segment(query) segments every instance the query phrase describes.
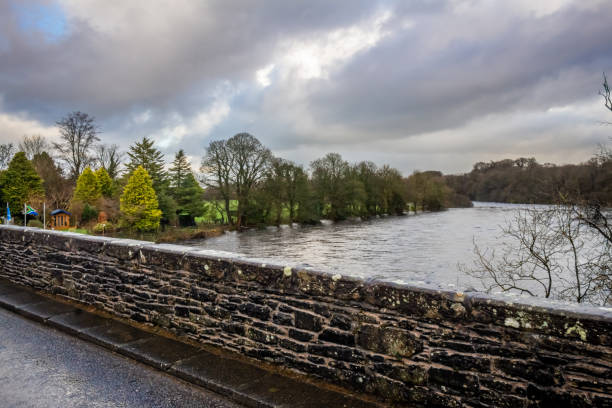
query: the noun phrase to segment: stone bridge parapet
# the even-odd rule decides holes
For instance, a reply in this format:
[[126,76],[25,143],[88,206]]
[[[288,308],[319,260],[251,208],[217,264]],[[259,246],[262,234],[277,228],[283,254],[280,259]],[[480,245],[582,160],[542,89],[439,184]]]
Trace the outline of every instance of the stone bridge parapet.
[[494,296],[475,292],[463,293],[357,279],[288,266],[266,264],[197,248],[0,225],[0,277],[140,323],[159,327],[186,339],[219,348],[391,402],[410,406],[489,407],[612,406],[612,310],[543,300]]

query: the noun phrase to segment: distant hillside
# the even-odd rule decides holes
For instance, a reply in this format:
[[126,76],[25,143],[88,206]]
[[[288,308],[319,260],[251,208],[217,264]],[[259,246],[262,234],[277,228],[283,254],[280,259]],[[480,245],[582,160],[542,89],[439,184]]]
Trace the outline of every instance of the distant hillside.
[[474,201],[484,201],[514,203],[527,203],[542,204],[558,202],[560,195],[571,197],[577,197],[606,206],[612,206],[612,152],[605,151],[583,164],[569,165],[539,164],[535,158],[519,158],[515,160],[507,159],[499,161],[483,162],[476,163],[471,172],[461,175],[444,175],[447,185],[457,193],[468,197]]

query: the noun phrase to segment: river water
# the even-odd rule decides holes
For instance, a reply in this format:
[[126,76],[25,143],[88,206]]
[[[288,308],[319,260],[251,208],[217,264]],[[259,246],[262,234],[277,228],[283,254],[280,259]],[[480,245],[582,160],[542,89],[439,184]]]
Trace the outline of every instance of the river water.
[[481,248],[494,249],[504,245],[501,236],[501,227],[512,220],[517,209],[529,207],[522,205],[475,202],[473,208],[450,209],[442,212],[379,218],[366,221],[350,221],[312,226],[283,226],[237,233],[227,233],[219,237],[198,241],[190,241],[183,244],[202,248],[236,253],[244,257],[277,264],[286,264],[346,275],[403,283],[407,283],[451,289],[482,288],[481,282],[460,271],[458,264],[473,265],[475,240]]

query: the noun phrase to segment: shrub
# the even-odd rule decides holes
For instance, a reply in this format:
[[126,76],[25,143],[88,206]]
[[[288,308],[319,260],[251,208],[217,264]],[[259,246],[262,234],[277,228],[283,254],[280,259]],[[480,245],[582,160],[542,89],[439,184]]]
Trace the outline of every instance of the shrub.
[[42,222],[36,219],[32,219],[27,222],[27,225],[28,227],[43,228],[44,226]]
[[96,220],[98,216],[98,211],[95,207],[88,205],[90,204],[85,204],[84,208],[83,209],[81,217],[81,221],[85,223],[92,220]]
[[110,232],[114,230],[114,226],[113,224],[109,222],[104,222],[106,223],[99,223],[94,226],[93,231],[93,232],[98,234],[102,234],[106,232]]

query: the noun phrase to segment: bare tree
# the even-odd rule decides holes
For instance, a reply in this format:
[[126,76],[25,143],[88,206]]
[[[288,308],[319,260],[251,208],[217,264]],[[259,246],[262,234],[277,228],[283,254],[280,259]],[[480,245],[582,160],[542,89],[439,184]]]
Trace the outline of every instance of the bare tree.
[[576,208],[568,205],[558,205],[546,208],[531,208],[518,211],[514,219],[503,228],[505,243],[501,254],[490,251],[482,250],[475,242],[474,249],[476,256],[474,267],[470,269],[463,267],[466,273],[481,280],[487,291],[496,289],[506,292],[515,292],[548,298],[551,297],[582,302],[609,304],[611,300],[612,278],[610,268],[612,260],[611,247],[603,235],[597,233],[576,216]]
[[610,88],[608,84],[606,75],[604,72],[603,77],[603,88],[599,93],[604,99],[604,104],[607,109],[611,111],[612,111],[612,101]]
[[14,147],[12,143],[7,143],[9,144],[0,144],[0,170],[2,170],[6,168],[12,158],[14,151]]
[[69,114],[56,123],[59,128],[61,140],[63,140],[59,143],[53,143],[53,145],[59,152],[61,158],[68,164],[69,176],[71,179],[76,180],[84,168],[93,163],[94,159],[91,155],[91,150],[96,142],[100,140],[98,137],[99,131],[94,122],[94,117],[80,111],[76,111]]
[[204,185],[217,192],[224,202],[224,206],[227,222],[233,226],[233,220],[230,209],[230,201],[232,197],[232,183],[231,179],[232,169],[234,165],[234,158],[229,149],[225,140],[218,140],[210,143],[202,160],[200,170],[203,175],[202,181]]
[[115,144],[109,145],[101,144],[95,147],[96,155],[95,159],[98,166],[104,168],[113,180],[117,178],[119,174],[121,165],[123,158],[123,153],[119,151],[119,146]]
[[49,150],[50,144],[47,142],[46,138],[41,135],[24,135],[22,141],[18,144],[19,151],[23,151],[26,155],[29,160],[32,160],[35,156],[40,154]]
[[232,180],[238,201],[237,218],[238,227],[247,223],[245,212],[248,207],[252,191],[256,184],[263,179],[266,173],[266,168],[270,162],[272,155],[269,149],[265,148],[258,139],[247,133],[240,133],[235,135],[227,141],[226,145],[233,159],[233,165],[231,169]]

